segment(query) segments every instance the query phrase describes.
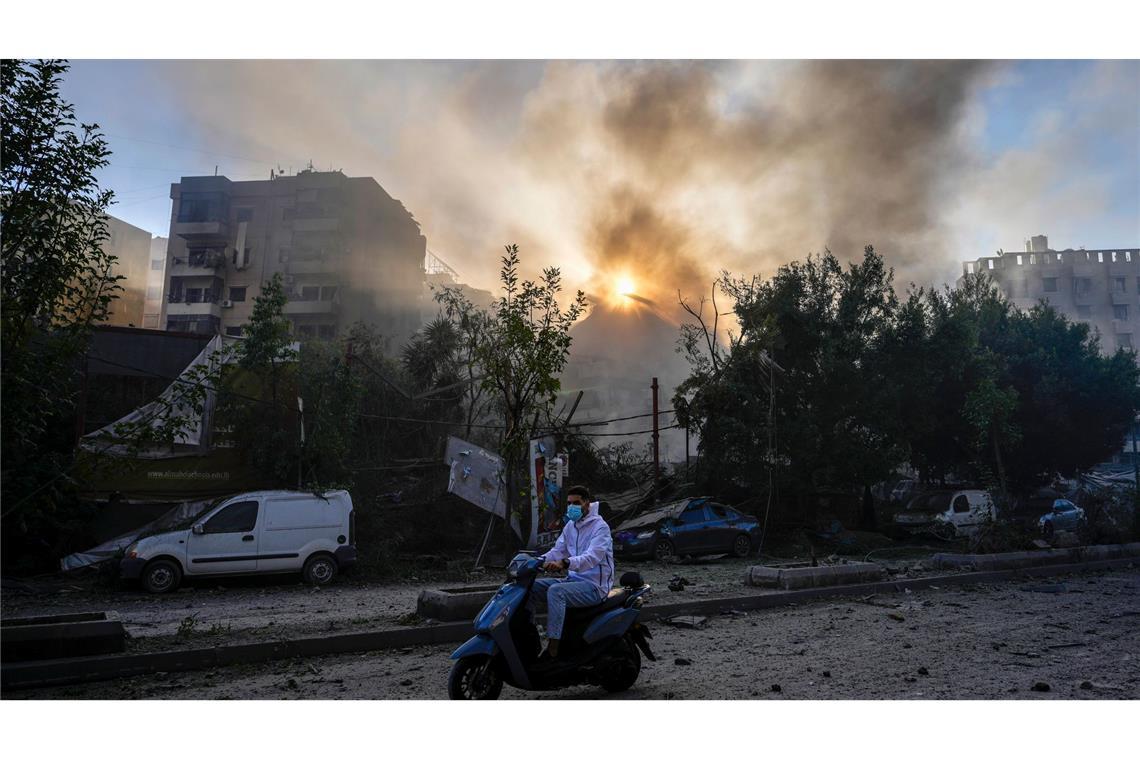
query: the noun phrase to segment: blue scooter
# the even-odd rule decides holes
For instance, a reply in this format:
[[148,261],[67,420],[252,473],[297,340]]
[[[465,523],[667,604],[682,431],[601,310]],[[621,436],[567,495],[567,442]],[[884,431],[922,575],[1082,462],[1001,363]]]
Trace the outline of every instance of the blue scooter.
[[485,606],[474,621],[475,635],[451,654],[455,661],[447,681],[450,699],[497,699],[505,683],[524,690],[552,690],[586,683],[600,686],[613,693],[631,688],[640,673],[642,652],[651,662],[656,660],[648,645],[649,629],[638,621],[644,599],[651,589],[637,572],[626,572],[620,580],[622,588],[612,590],[603,602],[592,607],[567,609],[558,658],[539,661],[541,645],[539,633],[526,605],[535,580],[542,571],[542,560],[522,552],[512,560],[508,568],[508,580]]

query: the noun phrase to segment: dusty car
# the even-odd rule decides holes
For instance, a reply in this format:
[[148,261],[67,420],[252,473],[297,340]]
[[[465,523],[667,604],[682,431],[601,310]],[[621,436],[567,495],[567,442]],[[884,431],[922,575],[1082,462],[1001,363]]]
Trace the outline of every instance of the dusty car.
[[711,501],[709,496],[682,500],[630,519],[612,531],[613,546],[615,558],[654,558],[662,561],[673,556],[690,555],[732,554],[738,557],[745,557],[759,544],[761,527],[758,521],[727,506]]
[[969,489],[965,490],[939,490],[924,493],[910,500],[904,509],[896,514],[893,522],[895,529],[907,533],[929,533],[946,538],[973,535],[985,521],[996,518],[996,511],[991,495],[985,491]]
[[1084,510],[1067,499],[1055,499],[1051,510],[1039,518],[1038,526],[1045,538],[1051,538],[1055,533],[1060,531],[1083,532],[1087,527],[1087,520]]
[[118,562],[121,579],[138,582],[150,593],[165,593],[175,590],[184,578],[301,572],[305,580],[314,585],[329,584],[338,572],[354,564],[357,557],[354,532],[355,518],[350,493],[340,490],[320,494],[290,491],[264,491],[244,493],[217,500],[200,513],[163,532],[142,536],[125,549],[125,556]]

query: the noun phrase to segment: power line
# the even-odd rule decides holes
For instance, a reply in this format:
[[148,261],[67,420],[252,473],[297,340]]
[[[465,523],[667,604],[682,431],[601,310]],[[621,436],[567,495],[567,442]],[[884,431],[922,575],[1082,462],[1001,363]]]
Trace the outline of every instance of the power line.
[[[190,147],[177,145],[121,135],[108,134],[104,133],[105,137],[165,147],[177,150],[189,151],[217,157],[227,158],[265,165],[267,164],[272,165],[277,163],[282,159],[271,160],[239,156]],[[293,159],[284,159],[288,161]]]

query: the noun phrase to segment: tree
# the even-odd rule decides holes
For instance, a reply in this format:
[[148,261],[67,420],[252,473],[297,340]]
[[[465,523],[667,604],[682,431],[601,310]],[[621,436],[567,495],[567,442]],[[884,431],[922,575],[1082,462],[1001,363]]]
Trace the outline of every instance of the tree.
[[[585,294],[580,290],[564,312],[557,300],[562,289],[560,271],[553,267],[544,269],[539,281],[520,280],[518,247],[510,244],[501,260],[500,280],[504,294],[492,304],[483,341],[477,346],[475,355],[485,375],[482,385],[493,397],[505,425],[498,446],[507,466],[506,483],[508,515],[513,512],[520,493],[517,478],[540,415],[550,415],[560,386],[559,376],[567,361],[571,344],[570,329],[586,308]],[[509,519],[505,521],[509,545]]]
[[5,519],[15,517],[18,524],[6,526],[5,535],[18,535],[31,529],[49,531],[53,512],[70,501],[65,493],[73,460],[75,429],[71,413],[91,327],[105,319],[119,286],[112,270],[116,259],[102,248],[107,236],[106,212],[113,194],[100,188],[94,174],[108,163],[110,152],[96,124],[78,124],[72,105],[61,98],[60,84],[69,67],[65,61],[0,61],[0,135],[3,147],[0,177],[2,296],[0,303],[0,351],[4,429],[2,448],[2,489]]
[[[695,372],[680,388],[674,403],[682,423],[695,425],[700,433],[701,476],[710,487],[752,495],[767,491],[775,468],[780,491],[804,501],[821,489],[869,485],[888,475],[901,456],[890,436],[883,411],[889,400],[879,353],[897,303],[891,285],[892,276],[879,255],[868,246],[861,261],[844,268],[830,252],[781,267],[771,279],[721,277],[721,286],[731,297],[740,332],[731,340],[724,356],[716,357],[723,349],[708,341],[708,360],[690,360]],[[682,333],[682,346],[692,357],[693,332]]]

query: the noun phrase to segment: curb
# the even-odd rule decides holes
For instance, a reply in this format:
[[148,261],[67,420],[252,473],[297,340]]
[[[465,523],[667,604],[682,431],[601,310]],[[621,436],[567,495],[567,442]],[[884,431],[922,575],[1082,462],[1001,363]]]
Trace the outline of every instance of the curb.
[[[201,649],[140,654],[72,658],[34,662],[5,664],[0,669],[0,686],[4,689],[22,689],[97,681],[155,673],[207,669],[235,664],[264,662],[295,657],[351,653],[391,648],[463,642],[473,634],[472,622],[424,627],[256,643]],[[641,610],[644,621],[660,620],[680,614],[713,614],[721,612],[766,609],[825,598],[896,592],[912,589],[997,582],[1025,576],[1045,576],[1125,567],[1136,564],[1136,559],[1130,557],[1072,564],[979,572],[858,584],[647,606]]]

